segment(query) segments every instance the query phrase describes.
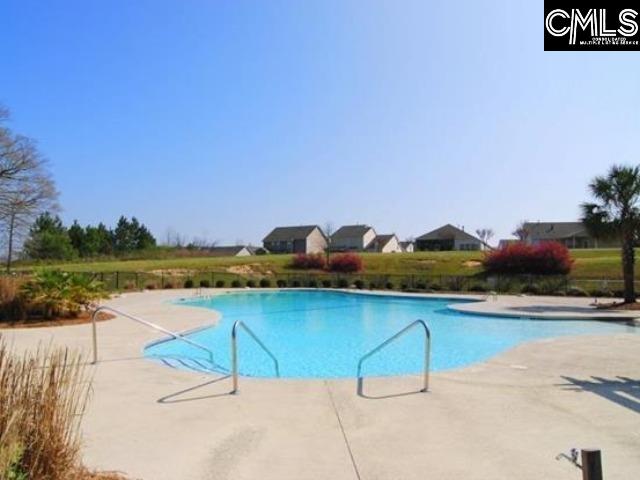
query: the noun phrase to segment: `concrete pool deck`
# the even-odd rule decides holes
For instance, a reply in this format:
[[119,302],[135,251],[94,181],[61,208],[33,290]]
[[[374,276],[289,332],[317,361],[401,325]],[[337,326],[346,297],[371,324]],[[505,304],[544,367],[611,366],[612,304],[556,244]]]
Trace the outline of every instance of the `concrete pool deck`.
[[[580,479],[582,473],[567,460],[555,458],[573,448],[602,448],[605,478],[636,478],[640,472],[640,337],[630,325],[627,334],[566,337],[537,341],[518,346],[487,361],[462,369],[432,374],[430,393],[415,393],[421,384],[417,376],[365,379],[364,396],[357,396],[355,380],[297,380],[240,378],[240,394],[229,395],[230,379],[172,369],[142,358],[143,345],[160,337],[159,333],[123,318],[98,323],[99,364],[90,367],[94,376],[92,398],[83,422],[85,459],[90,467],[121,471],[143,480],[266,479],[491,479]],[[170,304],[169,300],[193,295],[193,291],[175,290],[124,294],[107,304],[150,320],[172,330],[185,330],[217,321],[214,311]],[[2,330],[3,336],[17,349],[32,348],[43,342],[83,349],[90,359],[91,328],[88,324],[62,327]],[[494,308],[536,309],[547,304],[556,309],[586,308],[588,299],[529,297],[499,297]]]

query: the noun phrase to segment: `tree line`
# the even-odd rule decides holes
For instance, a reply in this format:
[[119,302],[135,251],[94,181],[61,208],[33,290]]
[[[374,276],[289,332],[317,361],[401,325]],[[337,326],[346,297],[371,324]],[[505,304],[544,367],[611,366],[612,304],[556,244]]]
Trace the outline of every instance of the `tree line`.
[[23,252],[26,258],[38,260],[69,260],[75,258],[88,258],[101,256],[122,255],[155,247],[156,240],[147,227],[132,216],[130,221],[127,217],[121,216],[113,230],[100,222],[97,226],[90,225],[82,226],[75,220],[69,228],[65,227],[59,216],[44,211],[35,221],[29,230],[28,236],[24,243]]

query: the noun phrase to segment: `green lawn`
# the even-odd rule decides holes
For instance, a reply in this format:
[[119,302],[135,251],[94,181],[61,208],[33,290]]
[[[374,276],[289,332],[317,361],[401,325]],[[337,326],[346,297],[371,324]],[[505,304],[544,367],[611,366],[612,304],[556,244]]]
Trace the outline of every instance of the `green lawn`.
[[[50,265],[67,271],[90,272],[147,272],[165,270],[229,272],[243,268],[250,269],[249,273],[266,274],[291,273],[296,272],[289,267],[291,255],[266,255],[245,257],[189,257],[140,260],[119,260],[61,263]],[[384,254],[368,253],[362,254],[366,273],[394,274],[451,275],[472,275],[481,271],[480,261],[484,258],[482,252],[418,252],[402,254]],[[601,249],[599,250],[573,250],[572,255],[575,261],[572,277],[579,279],[591,278],[599,279],[604,278],[617,279],[621,278],[620,251],[615,249]],[[17,269],[33,269],[34,265],[18,265]]]

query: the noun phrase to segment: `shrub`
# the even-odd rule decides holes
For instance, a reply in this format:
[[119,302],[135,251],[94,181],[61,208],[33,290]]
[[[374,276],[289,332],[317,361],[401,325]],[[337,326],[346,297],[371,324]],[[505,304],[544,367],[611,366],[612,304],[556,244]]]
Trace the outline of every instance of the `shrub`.
[[557,295],[561,290],[563,293],[566,289],[566,281],[563,277],[557,278],[552,277],[550,278],[540,279],[539,283],[540,287],[540,293],[544,295]]
[[332,284],[331,280],[327,279],[323,279],[322,282],[322,286],[325,288],[331,288]]
[[368,287],[370,290],[374,290],[379,288],[379,284],[375,281],[371,281],[370,283],[369,281]]
[[352,253],[345,253],[343,254],[336,254],[331,257],[329,263],[329,270],[333,272],[352,273],[361,271],[363,267],[363,263],[361,258],[359,255]]
[[0,443],[0,478],[13,480],[42,479],[58,480],[79,478],[80,447],[79,414],[83,411],[90,387],[89,377],[83,367],[84,363],[78,355],[70,354],[65,350],[38,350],[34,353],[27,353],[20,357],[9,351],[4,343],[0,343],[0,431],[2,435]]
[[613,293],[609,290],[605,288],[597,288],[590,291],[590,296],[597,297],[611,297]]
[[300,288],[301,286],[301,282],[298,280],[293,280],[291,284],[292,287],[295,288]]
[[145,285],[145,289],[148,290],[155,290],[156,288],[156,284],[154,283],[149,283]]
[[39,311],[45,319],[69,316],[74,317],[84,310],[88,310],[93,302],[106,296],[103,285],[99,282],[85,275],[71,274],[57,270],[40,270],[32,278],[21,286],[20,295],[26,302],[30,312],[34,310]]
[[347,288],[349,287],[349,283],[347,279],[345,278],[339,278],[337,281],[337,287],[340,288]]
[[489,290],[488,285],[480,283],[474,283],[476,284],[472,284],[469,288],[469,291],[474,292],[486,292]]
[[408,284],[406,283],[402,283],[400,286],[401,290],[405,291],[409,289],[410,288]]
[[427,289],[427,285],[426,282],[422,281],[418,281],[415,286],[417,289],[421,290],[425,290]]
[[262,288],[267,288],[271,287],[271,282],[270,280],[266,278],[262,278],[259,283],[259,286]]
[[501,274],[534,274],[547,275],[558,274],[565,275],[570,272],[573,264],[569,251],[565,246],[557,242],[545,242],[532,246],[520,242],[511,244],[488,253],[483,260],[483,264],[487,272]]
[[225,281],[223,280],[217,280],[215,283],[215,287],[218,288],[224,288],[225,285]]
[[571,286],[566,290],[566,294],[569,296],[580,297],[587,297],[589,293],[585,290],[579,287],[575,286]]
[[254,280],[250,279],[246,282],[246,286],[250,288],[255,288],[256,286],[256,284]]
[[191,279],[187,279],[184,283],[184,288],[189,289],[193,288],[194,286],[194,281]]
[[521,292],[523,293],[535,295],[540,294],[541,290],[540,286],[534,283],[530,284],[527,284],[522,287]]
[[242,282],[238,279],[234,279],[231,283],[231,287],[234,288],[241,288],[242,286]]
[[165,289],[173,289],[174,287],[174,285],[172,281],[166,281],[163,287]]
[[135,282],[129,281],[124,283],[123,289],[128,291],[137,289],[136,288],[136,286]]
[[308,287],[312,288],[316,288],[318,287],[318,283],[316,279],[311,279],[308,283]]
[[209,280],[205,279],[201,279],[203,280],[200,280],[199,285],[201,288],[210,288],[211,285]]
[[364,287],[364,281],[360,279],[356,279],[354,282],[354,286],[358,289],[363,289]]
[[287,286],[287,281],[283,279],[278,279],[276,282],[277,287],[280,288],[286,288]]
[[291,264],[292,268],[301,269],[324,269],[326,264],[326,260],[325,256],[321,253],[315,253],[305,254],[301,253],[294,256]]

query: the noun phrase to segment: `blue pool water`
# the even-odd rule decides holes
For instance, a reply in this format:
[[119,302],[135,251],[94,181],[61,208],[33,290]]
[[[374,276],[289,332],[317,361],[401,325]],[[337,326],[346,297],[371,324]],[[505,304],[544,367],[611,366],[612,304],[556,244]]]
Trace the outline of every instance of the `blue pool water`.
[[[446,306],[461,301],[448,299],[429,299],[355,294],[317,290],[246,292],[221,294],[212,297],[183,300],[180,304],[216,310],[222,314],[222,319],[216,326],[197,331],[187,335],[193,340],[210,348],[214,353],[213,364],[206,353],[178,340],[171,340],[148,346],[144,355],[161,361],[173,367],[228,372],[230,365],[230,331],[236,319],[245,322],[278,358],[282,377],[307,378],[355,377],[358,360],[361,356],[416,319],[424,319],[432,332],[431,369],[436,371],[464,366],[485,360],[511,347],[530,340],[567,335],[619,333],[634,331],[633,327],[618,324],[588,321],[552,321],[468,315],[449,310]],[[364,376],[418,373],[422,367],[424,338],[417,328],[368,360],[363,369]],[[239,370],[244,376],[274,377],[273,363],[245,332],[239,331]]]

